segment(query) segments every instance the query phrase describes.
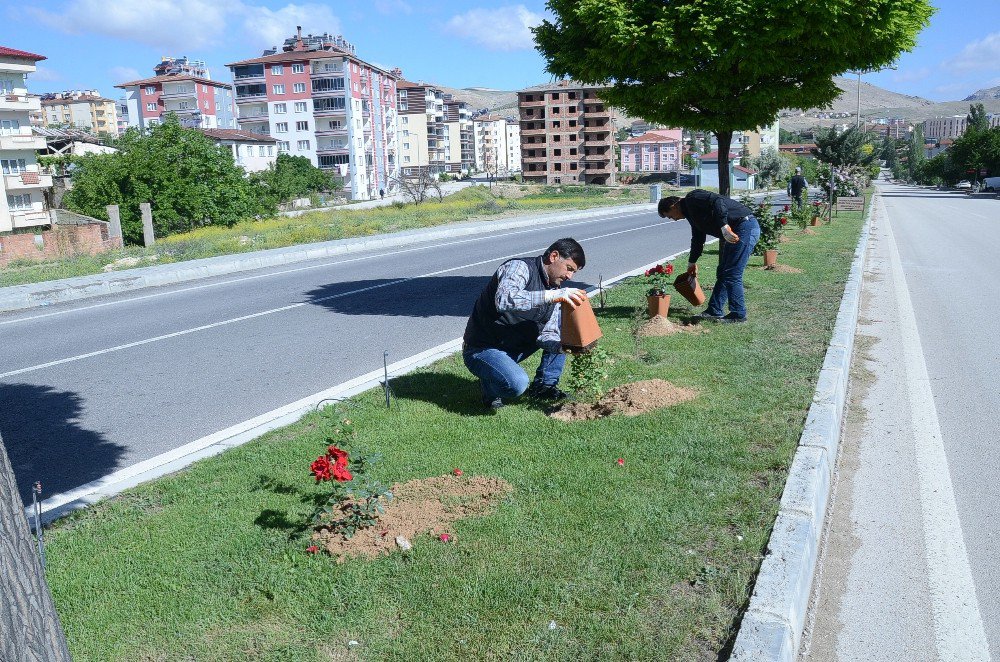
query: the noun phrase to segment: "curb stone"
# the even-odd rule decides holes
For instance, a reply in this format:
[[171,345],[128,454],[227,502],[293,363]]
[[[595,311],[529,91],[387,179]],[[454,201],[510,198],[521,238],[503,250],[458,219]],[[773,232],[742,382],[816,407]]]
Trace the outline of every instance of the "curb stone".
[[578,219],[582,220],[631,211],[655,211],[656,205],[648,203],[638,203],[559,212],[495,221],[474,221],[358,238],[334,240],[325,242],[214,257],[73,278],[0,288],[0,313],[46,306],[59,303],[165,285],[171,285],[213,277],[296,263],[369,250],[402,246],[456,237],[483,235],[503,230]]
[[804,628],[839,444],[844,412],[850,365],[859,310],[863,272],[875,204],[869,204],[831,339],[797,450],[792,462],[777,516],[747,609],[741,621],[730,659],[735,662],[791,662],[796,660]]

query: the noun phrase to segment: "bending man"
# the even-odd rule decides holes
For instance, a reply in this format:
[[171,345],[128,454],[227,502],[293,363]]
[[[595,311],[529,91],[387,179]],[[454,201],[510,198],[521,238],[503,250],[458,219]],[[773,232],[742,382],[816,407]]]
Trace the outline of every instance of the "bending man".
[[[565,356],[561,350],[561,301],[573,307],[583,302],[587,295],[581,289],[561,287],[563,283],[585,266],[585,255],[582,247],[574,239],[564,238],[553,243],[540,257],[510,259],[501,265],[475,303],[464,334],[463,359],[468,369],[480,379],[483,404],[491,411],[497,411],[506,401],[528,391],[529,396],[545,400],[560,400],[568,395],[557,387],[565,364]],[[536,352],[540,347],[543,351],[541,362],[530,385],[527,374],[518,364]]]
[[[697,275],[697,262],[703,251],[704,244],[708,235],[720,238],[720,255],[715,284],[707,309],[695,317],[731,323],[745,322],[746,318],[743,282],[743,274],[750,256],[760,236],[760,227],[751,210],[739,202],[702,189],[695,189],[687,194],[683,199],[673,196],[661,199],[658,205],[658,215],[678,220],[685,218],[691,226],[692,236],[687,273]],[[724,309],[728,303],[730,313],[724,315]]]

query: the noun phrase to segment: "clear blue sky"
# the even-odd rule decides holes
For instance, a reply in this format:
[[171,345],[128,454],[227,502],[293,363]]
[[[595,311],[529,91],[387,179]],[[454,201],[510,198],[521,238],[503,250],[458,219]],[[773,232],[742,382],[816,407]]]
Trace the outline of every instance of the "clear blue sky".
[[[207,60],[215,79],[230,80],[224,63],[258,56],[263,48],[278,44],[300,24],[304,32],[341,34],[356,45],[358,56],[385,67],[400,66],[408,79],[431,81],[454,87],[476,86],[512,90],[550,80],[540,56],[533,50],[529,28],[545,16],[544,0],[528,0],[516,5],[479,0],[341,0],[336,3],[277,0],[40,0],[30,3],[1,0],[7,20],[0,35],[0,44],[48,56],[29,84],[33,92],[94,88],[108,96],[118,97],[113,85],[124,80],[152,75],[152,68],[164,54]],[[891,90],[937,100],[958,100],[978,89],[1000,85],[1000,0],[934,0],[940,8],[913,53],[902,55],[897,70],[867,74],[865,80]]]

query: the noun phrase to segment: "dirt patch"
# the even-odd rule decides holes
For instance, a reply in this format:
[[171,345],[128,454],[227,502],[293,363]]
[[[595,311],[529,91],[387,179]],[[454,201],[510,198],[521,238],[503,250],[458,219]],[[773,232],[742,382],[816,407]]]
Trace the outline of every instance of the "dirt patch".
[[105,272],[111,272],[120,269],[126,269],[136,267],[145,262],[150,263],[155,262],[159,259],[159,255],[150,255],[146,256],[121,258],[106,265],[101,270]]
[[678,333],[707,333],[708,329],[700,325],[688,322],[674,322],[664,317],[657,315],[652,318],[641,326],[638,330],[638,335],[642,337],[659,337],[672,335]]
[[695,398],[699,394],[695,390],[676,386],[666,380],[652,379],[618,386],[610,391],[596,403],[569,402],[548,414],[553,418],[563,421],[593,420],[616,414],[635,416],[658,409],[675,405]]
[[480,476],[464,477],[446,475],[424,479],[417,479],[391,486],[394,498],[386,504],[385,512],[375,526],[360,531],[347,540],[341,534],[322,529],[313,534],[312,539],[315,544],[341,562],[353,557],[374,558],[398,548],[396,538],[401,537],[416,545],[418,536],[426,533],[436,537],[446,533],[453,536],[450,525],[459,519],[488,513],[512,488],[509,483],[498,478]]
[[808,227],[801,229],[801,234],[808,235],[815,235],[816,231],[809,227]]
[[763,267],[763,270],[772,272],[777,273],[802,273],[802,270],[797,268],[786,265],[781,264],[777,264],[770,267]]
[[794,241],[793,239],[787,236],[783,235],[782,234],[779,238],[779,243],[790,243]]

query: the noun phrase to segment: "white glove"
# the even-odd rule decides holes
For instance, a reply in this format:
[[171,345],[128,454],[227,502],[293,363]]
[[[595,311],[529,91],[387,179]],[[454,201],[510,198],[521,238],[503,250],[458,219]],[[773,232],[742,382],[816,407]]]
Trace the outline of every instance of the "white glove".
[[731,230],[731,229],[728,225],[724,225],[721,230],[724,239],[729,243],[737,243],[739,240],[739,236]]
[[562,302],[568,304],[573,310],[587,299],[586,293],[583,290],[575,288],[562,288],[553,290],[544,290],[544,301],[547,303]]

